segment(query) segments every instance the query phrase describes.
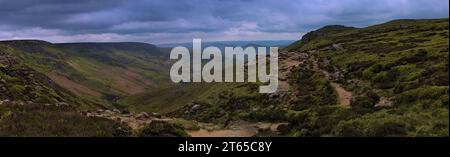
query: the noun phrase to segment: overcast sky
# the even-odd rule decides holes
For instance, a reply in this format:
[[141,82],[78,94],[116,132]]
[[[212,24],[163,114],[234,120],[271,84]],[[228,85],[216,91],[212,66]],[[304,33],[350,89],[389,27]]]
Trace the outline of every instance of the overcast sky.
[[329,24],[337,24],[361,27],[384,22],[394,19],[405,18],[447,18],[449,14],[449,0],[443,0],[0,0],[0,40],[23,39],[39,39],[54,42],[107,41],[133,41],[153,43],[157,44],[166,43],[188,42],[195,38],[201,38],[208,41],[239,40],[274,40],[299,39],[302,34]]

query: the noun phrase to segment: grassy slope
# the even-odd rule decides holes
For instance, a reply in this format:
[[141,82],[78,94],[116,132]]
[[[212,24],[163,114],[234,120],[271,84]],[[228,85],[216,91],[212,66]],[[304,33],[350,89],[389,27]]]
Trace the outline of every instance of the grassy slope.
[[111,120],[101,118],[87,117],[80,115],[74,108],[68,107],[45,106],[41,104],[27,104],[23,106],[12,104],[0,104],[0,137],[10,136],[8,137],[89,137],[96,137],[131,136],[131,130],[127,126]]
[[145,90],[158,87],[163,86],[168,79],[167,73],[168,66],[165,60],[165,54],[152,45],[139,43],[91,43],[69,44],[53,44],[42,41],[31,41],[6,41],[0,42],[1,46],[6,48],[9,53],[24,61],[23,63],[27,66],[49,76],[58,84],[78,95],[88,100],[92,100],[101,104],[109,104],[108,100],[114,100],[118,98],[145,91]]
[[[333,105],[316,107],[312,106],[302,108],[298,111],[293,111],[290,115],[290,129],[286,129],[286,133],[295,136],[428,136],[448,136],[448,128],[449,124],[448,117],[448,62],[449,47],[448,38],[449,32],[448,19],[437,19],[433,20],[398,20],[365,28],[336,28],[330,27],[319,30],[303,40],[290,45],[286,50],[291,51],[307,52],[311,50],[317,50],[320,60],[328,60],[331,64],[321,63],[324,68],[334,73],[333,66],[345,75],[345,80],[360,80],[355,83],[342,82],[346,88],[354,93],[355,97],[352,101],[352,109],[339,108]],[[388,97],[395,106],[381,109],[373,107],[381,97]],[[342,48],[334,50],[327,48],[333,44],[340,44]]]
[[18,50],[6,45],[0,44],[0,137],[9,136],[17,137],[27,136],[39,137],[44,136],[130,136],[131,132],[126,126],[107,119],[99,118],[88,118],[83,116],[78,113],[77,109],[85,107],[92,107],[95,105],[88,101],[82,99],[65,89],[52,82],[46,75],[35,69],[43,70],[44,66],[32,68],[21,57],[17,56],[17,51],[26,51],[34,49],[31,45],[36,44],[40,45],[48,43],[41,42],[24,44],[19,42],[14,44],[23,44],[22,50]]

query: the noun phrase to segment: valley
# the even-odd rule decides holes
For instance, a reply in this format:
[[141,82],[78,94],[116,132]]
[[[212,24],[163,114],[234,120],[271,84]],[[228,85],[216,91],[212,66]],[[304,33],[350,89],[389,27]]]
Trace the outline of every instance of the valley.
[[[50,43],[45,41],[31,40],[0,41],[0,136],[135,136],[144,137],[165,136],[218,137],[287,136],[291,137],[358,136],[368,137],[381,136],[448,136],[448,87],[448,30],[448,19],[430,19],[428,20],[396,20],[381,24],[362,28],[332,25],[305,34],[302,39],[281,49],[279,55],[279,88],[277,92],[268,94],[258,92],[260,82],[222,83],[172,83],[168,74],[173,61],[169,60],[169,50],[145,43]],[[79,127],[90,131],[80,131],[73,127]],[[25,131],[22,127],[30,127],[32,131]]]

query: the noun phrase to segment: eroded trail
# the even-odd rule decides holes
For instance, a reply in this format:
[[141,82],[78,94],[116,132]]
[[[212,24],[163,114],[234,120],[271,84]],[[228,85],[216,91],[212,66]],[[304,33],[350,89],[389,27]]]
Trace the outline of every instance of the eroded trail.
[[141,113],[121,113],[120,111],[116,110],[99,110],[95,111],[83,111],[82,114],[88,117],[100,117],[109,119],[117,121],[123,123],[127,124],[128,126],[134,130],[141,128],[145,125],[150,123],[153,121],[169,121],[173,120],[170,118],[166,118],[143,112]]
[[[291,92],[287,78],[292,69],[312,61],[313,70],[323,73],[326,78],[330,83],[330,84],[335,90],[338,96],[339,104],[343,106],[349,106],[352,98],[352,93],[341,86],[342,85],[335,81],[329,73],[319,67],[318,60],[312,55],[306,53],[294,52],[289,52],[280,54],[279,84],[278,92]],[[278,132],[277,127],[285,123],[270,123],[260,122],[252,123],[244,121],[236,121],[226,127],[219,127],[218,125],[212,124],[205,125],[199,122],[200,130],[186,130],[191,137],[251,137],[257,135],[260,130],[268,130],[274,133]],[[111,111],[107,110],[105,111],[96,111],[84,113],[85,115],[90,116],[102,117],[122,122],[128,124],[133,129],[138,129],[154,121],[165,121],[169,122],[174,120],[169,118],[158,117],[154,115],[150,115],[146,113],[134,113],[123,114],[118,111]]]
[[287,91],[290,87],[288,83],[286,78],[289,73],[291,69],[301,65],[304,63],[302,60],[308,60],[312,62],[313,64],[313,69],[317,71],[319,71],[324,74],[326,78],[330,83],[330,84],[335,90],[338,96],[338,100],[340,105],[345,106],[350,106],[351,101],[353,94],[349,91],[342,87],[342,85],[335,81],[327,71],[319,68],[318,61],[314,56],[306,53],[294,52],[288,52],[281,55],[280,68],[279,90],[282,91]]
[[[225,128],[219,126],[215,124],[203,123],[197,123],[200,128],[199,130],[186,130],[191,137],[251,137],[257,135],[260,129],[266,130],[270,130],[272,132],[277,132],[278,126],[285,123],[266,123],[262,122],[254,123],[243,121],[236,121],[231,124]],[[109,119],[124,123],[134,130],[136,130],[143,127],[147,124],[149,124],[154,121],[163,121],[170,122],[176,120],[171,118],[158,117],[154,115],[143,112],[141,113],[122,113],[117,110],[98,110],[96,111],[83,111],[82,114],[88,117],[100,117]]]
[[258,134],[259,130],[269,130],[272,132],[277,132],[278,125],[285,124],[286,123],[266,123],[262,122],[256,123],[251,123],[243,121],[241,121],[225,129],[211,129],[211,130],[203,128],[204,129],[190,131],[187,133],[189,133],[191,137],[250,137],[254,136]]
[[348,91],[344,88],[343,88],[341,84],[337,83],[331,76],[328,71],[324,70],[319,68],[317,59],[314,59],[314,57],[312,57],[314,61],[313,62],[314,66],[313,64],[314,69],[323,73],[328,81],[330,82],[330,84],[335,90],[338,96],[338,100],[340,105],[345,106],[350,106],[352,97],[354,95],[349,91]]

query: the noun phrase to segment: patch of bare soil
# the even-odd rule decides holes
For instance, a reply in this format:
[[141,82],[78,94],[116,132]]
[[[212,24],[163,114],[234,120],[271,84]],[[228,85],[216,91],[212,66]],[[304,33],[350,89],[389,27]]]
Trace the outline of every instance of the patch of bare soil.
[[288,84],[286,76],[290,73],[291,69],[292,69],[303,64],[305,60],[310,60],[313,64],[313,69],[314,69],[323,73],[328,81],[330,82],[330,84],[335,90],[338,96],[339,104],[343,106],[349,106],[351,102],[352,97],[352,93],[343,88],[342,85],[333,80],[328,72],[324,70],[319,68],[317,59],[312,55],[306,53],[294,52],[288,52],[280,54],[280,60],[279,91],[288,91],[290,87],[289,82]]
[[353,95],[351,92],[342,87],[342,85],[334,81],[330,75],[327,71],[319,68],[317,60],[313,59],[314,66],[314,70],[315,69],[322,72],[330,83],[330,84],[335,90],[338,96],[338,100],[340,105],[345,106],[350,106],[352,97]]
[[59,74],[55,72],[52,72],[46,75],[57,84],[67,89],[77,95],[89,95],[97,97],[100,97],[101,95],[100,93],[89,88],[83,85],[77,83],[71,80],[66,77]]
[[115,68],[112,72],[116,74],[111,75],[116,87],[117,87],[123,91],[130,94],[136,94],[141,93],[145,91],[145,89],[142,84],[142,83],[138,82],[141,80],[144,80],[141,75],[129,69],[119,68]]
[[352,93],[346,90],[339,84],[334,82],[330,82],[330,84],[336,91],[338,95],[338,98],[340,105],[347,106],[349,106],[351,102],[352,97]]

